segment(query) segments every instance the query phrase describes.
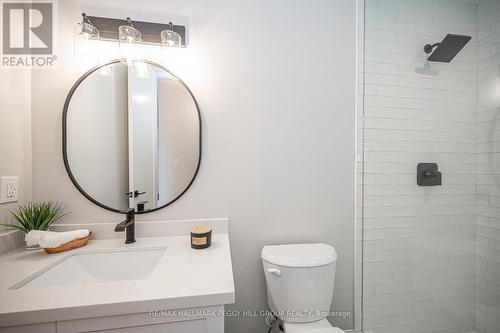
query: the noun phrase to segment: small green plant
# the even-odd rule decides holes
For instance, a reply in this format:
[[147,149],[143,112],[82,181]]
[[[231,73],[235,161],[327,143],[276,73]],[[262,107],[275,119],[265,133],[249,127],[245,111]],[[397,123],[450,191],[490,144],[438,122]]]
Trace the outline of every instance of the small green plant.
[[0,224],[9,228],[17,229],[27,233],[32,230],[47,230],[51,224],[68,214],[65,210],[66,207],[60,202],[47,201],[49,202],[33,203],[29,203],[24,205],[20,205],[15,212],[10,211],[14,217],[18,224]]

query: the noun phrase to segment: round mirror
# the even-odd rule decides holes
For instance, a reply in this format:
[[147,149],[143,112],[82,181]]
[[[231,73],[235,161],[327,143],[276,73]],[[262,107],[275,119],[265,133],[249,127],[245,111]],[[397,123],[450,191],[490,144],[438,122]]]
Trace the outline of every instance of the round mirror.
[[148,61],[138,62],[129,67],[117,60],[89,70],[74,85],[67,96],[63,113],[63,153],[66,169],[72,181],[83,195],[101,207],[118,212],[133,208],[139,213],[149,212],[167,206],[184,194],[193,181],[199,168],[201,153],[201,119],[196,101],[187,86],[164,67]]

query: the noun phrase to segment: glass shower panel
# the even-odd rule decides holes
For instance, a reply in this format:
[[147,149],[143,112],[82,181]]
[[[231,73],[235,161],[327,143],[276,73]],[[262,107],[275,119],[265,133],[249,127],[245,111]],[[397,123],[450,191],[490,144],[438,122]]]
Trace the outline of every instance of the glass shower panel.
[[484,0],[479,2],[477,14],[477,151],[476,159],[477,163],[477,191],[476,208],[477,216],[475,308],[475,328],[478,333],[489,333],[500,332],[500,119],[500,0]]
[[[359,123],[358,132],[362,134],[358,157],[362,165],[358,181],[362,183],[361,197],[362,207],[362,257],[362,276],[360,308],[363,332],[388,333],[451,332],[481,332],[476,324],[478,308],[484,310],[492,308],[478,303],[478,285],[484,293],[483,303],[493,304],[499,301],[486,289],[499,287],[492,282],[500,270],[491,270],[492,264],[498,265],[499,259],[484,262],[487,256],[500,257],[497,234],[500,229],[491,215],[499,209],[493,206],[492,192],[499,191],[489,176],[496,157],[491,149],[493,106],[481,112],[481,74],[481,48],[498,48],[498,40],[487,43],[478,20],[481,16],[481,5],[476,1],[440,0],[366,0],[360,15],[362,46],[362,62],[358,81],[362,86],[362,111],[358,111]],[[450,62],[429,61],[423,46],[441,42],[448,34],[473,37]],[[435,163],[442,174],[442,186],[417,186],[417,167],[418,163]],[[497,241],[481,254],[479,244],[489,244],[490,239],[482,239],[481,232],[488,234]],[[448,41],[434,47],[460,48],[455,43]],[[480,217],[479,202],[485,202],[485,222]],[[440,49],[448,57],[453,49]],[[487,9],[482,15],[498,15]],[[499,19],[490,18],[491,25],[498,24]],[[428,171],[424,177],[434,177],[434,172]],[[484,30],[496,29],[484,23]],[[494,8],[498,1],[487,1]],[[482,187],[484,195],[477,194]]]

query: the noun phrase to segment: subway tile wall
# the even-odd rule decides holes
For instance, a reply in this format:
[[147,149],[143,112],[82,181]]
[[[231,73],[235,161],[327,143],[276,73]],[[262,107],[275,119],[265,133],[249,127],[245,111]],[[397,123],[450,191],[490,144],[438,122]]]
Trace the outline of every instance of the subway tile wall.
[[[477,6],[454,0],[366,0],[364,16],[360,21],[360,29],[365,24],[363,51],[359,58],[359,76],[360,94],[358,99],[359,133],[363,139],[358,144],[358,166],[358,181],[362,181],[362,188],[357,191],[364,198],[357,212],[364,217],[357,219],[358,237],[362,231],[364,254],[358,254],[358,271],[362,263],[363,285],[358,287],[364,296],[356,298],[356,322],[359,329],[362,302],[363,325],[365,332],[385,333],[450,332],[466,332],[474,330],[475,294],[476,226],[476,182],[481,176],[476,170],[476,28]],[[450,64],[427,63],[423,48],[424,44],[439,42],[447,33],[468,34],[474,38]],[[423,187],[416,186],[416,167],[419,162],[437,162],[443,175],[443,186]]]
[[477,120],[477,196],[476,200],[477,208],[476,276],[476,330],[480,333],[495,333],[500,332],[500,186],[500,52],[500,0],[483,0],[478,7],[477,60],[478,100]]

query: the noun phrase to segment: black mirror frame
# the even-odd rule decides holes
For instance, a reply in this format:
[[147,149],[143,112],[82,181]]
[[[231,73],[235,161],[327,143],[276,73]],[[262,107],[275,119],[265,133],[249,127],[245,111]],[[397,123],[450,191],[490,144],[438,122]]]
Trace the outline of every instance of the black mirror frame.
[[[63,107],[62,126],[62,131],[63,135],[62,142],[62,149],[64,165],[70,179],[79,192],[90,201],[100,207],[117,213],[125,213],[121,210],[117,209],[105,205],[95,199],[84,190],[77,181],[70,168],[67,153],[67,115],[70,102],[74,93],[80,84],[90,75],[101,68],[110,65],[121,62],[118,58],[101,65],[93,67],[82,75],[75,83],[70,90],[67,96]],[[135,214],[143,214],[153,212],[161,209],[173,203],[186,193],[193,183],[199,171],[202,155],[202,121],[199,106],[193,94],[187,85],[179,78],[165,67],[152,61],[143,60],[143,62],[164,70],[178,80],[187,90],[195,103],[196,109],[198,115],[199,131],[199,154],[196,169],[192,178],[184,190],[179,195],[169,202],[157,208],[143,211],[136,211]]]

